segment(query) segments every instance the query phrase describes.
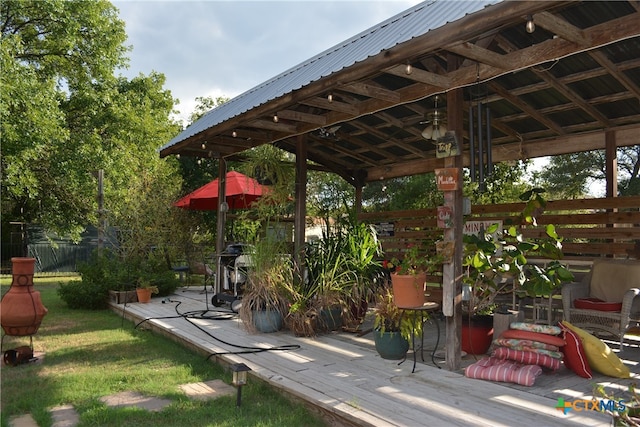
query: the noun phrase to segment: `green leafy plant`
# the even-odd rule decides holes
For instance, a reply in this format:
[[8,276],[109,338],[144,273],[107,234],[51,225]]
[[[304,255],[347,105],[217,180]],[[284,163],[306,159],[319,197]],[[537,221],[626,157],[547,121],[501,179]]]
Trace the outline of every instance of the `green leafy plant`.
[[[403,337],[409,341],[414,334],[419,337],[422,333],[422,322],[413,322],[410,314],[404,313],[402,309],[398,307],[395,303],[392,290],[384,287],[377,295],[376,300],[376,305],[374,309],[374,328],[382,332],[399,332]],[[426,320],[428,315],[426,312],[424,315]]]
[[148,289],[150,290],[152,294],[157,294],[159,293],[159,289],[157,285],[153,285],[150,281],[144,278],[139,278],[137,282],[137,283],[136,287],[140,289]]
[[253,315],[255,311],[263,310],[279,312],[284,318],[288,312],[288,289],[293,280],[293,271],[291,259],[285,255],[285,244],[267,237],[251,246],[248,254],[251,261],[251,267],[247,272],[247,280],[242,298],[242,303],[239,315],[248,331],[256,332]]
[[429,250],[428,245],[424,243],[420,244],[413,244],[407,245],[407,249],[403,253],[402,259],[394,258],[387,264],[387,268],[393,270],[396,274],[405,275],[414,275],[425,272],[429,273],[433,272],[437,268],[441,266],[443,260],[442,256],[435,253],[435,244],[433,250]]
[[[536,217],[543,213],[546,203],[542,195],[543,189],[533,189],[522,194],[520,199],[527,202],[516,223],[510,224],[503,230],[498,230],[498,224],[493,224],[477,235],[464,236],[464,253],[463,266],[467,269],[462,281],[469,289],[469,299],[466,303],[468,313],[473,314],[486,311],[496,305],[495,301],[498,296],[515,292],[520,296],[532,296],[549,295],[564,283],[573,280],[573,274],[558,261],[562,258],[562,238],[556,233],[554,224],[546,225],[543,237],[537,238],[525,238],[523,234],[523,226],[538,226]],[[550,261],[543,265],[529,264],[528,259],[532,257],[539,257]]]

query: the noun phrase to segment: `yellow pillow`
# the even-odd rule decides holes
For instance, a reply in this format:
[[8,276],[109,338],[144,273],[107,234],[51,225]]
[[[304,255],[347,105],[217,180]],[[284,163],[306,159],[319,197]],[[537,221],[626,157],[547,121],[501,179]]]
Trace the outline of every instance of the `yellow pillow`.
[[626,378],[630,377],[630,372],[628,367],[622,363],[616,354],[612,351],[608,345],[598,338],[586,331],[573,325],[566,321],[561,322],[577,334],[580,338],[589,364],[592,369],[605,375],[618,378]]

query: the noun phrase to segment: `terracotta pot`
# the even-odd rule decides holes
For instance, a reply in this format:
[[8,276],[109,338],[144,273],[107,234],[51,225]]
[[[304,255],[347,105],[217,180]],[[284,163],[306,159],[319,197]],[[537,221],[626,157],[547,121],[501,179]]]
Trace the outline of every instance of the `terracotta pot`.
[[39,328],[43,318],[48,311],[41,302],[40,292],[33,289],[33,279],[35,262],[35,258],[12,258],[12,272],[13,276],[11,286],[8,292],[4,295],[0,304],[0,324],[7,335],[16,336],[26,336],[35,334]]
[[150,302],[152,293],[152,290],[148,288],[137,288],[136,291],[138,302],[142,303],[146,303]]
[[425,300],[425,293],[426,273],[420,273],[415,275],[407,275],[391,274],[394,299],[395,304],[400,308],[412,308],[423,307]]

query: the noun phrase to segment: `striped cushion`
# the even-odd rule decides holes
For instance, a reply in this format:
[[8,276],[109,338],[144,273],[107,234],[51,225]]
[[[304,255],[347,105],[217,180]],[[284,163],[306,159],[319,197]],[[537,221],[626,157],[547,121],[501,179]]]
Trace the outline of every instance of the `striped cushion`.
[[551,335],[535,332],[520,330],[512,329],[503,331],[500,338],[515,339],[522,339],[536,341],[560,347],[564,346],[565,342],[563,338],[558,336]]
[[559,325],[564,332],[564,337],[567,344],[561,349],[564,354],[564,363],[566,367],[581,377],[591,379],[592,377],[592,372],[584,351],[581,340],[577,334],[567,327],[561,322]]
[[548,355],[530,351],[515,350],[504,347],[499,347],[493,352],[492,356],[497,358],[513,360],[528,365],[537,365],[551,369],[556,371],[561,365],[561,361]]
[[527,386],[533,385],[537,376],[541,374],[542,368],[536,365],[522,365],[512,361],[491,357],[486,357],[469,366],[465,370],[465,375],[470,378],[504,382],[509,382]]

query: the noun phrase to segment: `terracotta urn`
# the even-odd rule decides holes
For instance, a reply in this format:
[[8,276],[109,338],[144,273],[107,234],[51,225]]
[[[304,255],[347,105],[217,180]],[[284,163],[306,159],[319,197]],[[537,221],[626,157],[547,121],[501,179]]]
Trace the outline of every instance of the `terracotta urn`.
[[12,258],[12,283],[10,288],[0,302],[0,323],[6,335],[15,336],[27,336],[35,334],[38,330],[43,318],[48,311],[41,302],[40,292],[33,289],[33,278],[34,274],[35,258]]

